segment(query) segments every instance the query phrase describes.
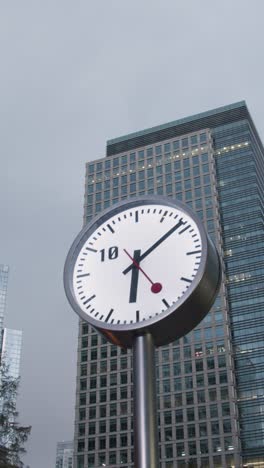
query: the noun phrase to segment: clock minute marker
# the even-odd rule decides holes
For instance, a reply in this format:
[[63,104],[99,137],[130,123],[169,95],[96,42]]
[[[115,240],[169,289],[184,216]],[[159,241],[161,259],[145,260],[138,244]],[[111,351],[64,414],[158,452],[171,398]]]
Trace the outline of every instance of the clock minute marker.
[[108,314],[105,320],[105,322],[109,322],[108,321],[113,313],[114,311],[114,309],[111,309]]
[[83,304],[85,305],[97,296],[95,294],[93,295],[86,300]]

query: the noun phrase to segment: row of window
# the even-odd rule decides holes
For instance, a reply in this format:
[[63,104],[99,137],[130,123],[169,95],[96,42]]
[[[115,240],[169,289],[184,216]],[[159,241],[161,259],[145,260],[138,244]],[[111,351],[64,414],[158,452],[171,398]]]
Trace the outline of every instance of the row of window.
[[[163,166],[157,166],[155,169],[142,167],[143,170],[139,170],[138,172],[133,172],[128,175],[126,173],[125,175],[117,174],[120,177],[114,177],[110,179],[110,174],[105,177],[103,183],[103,176],[99,177],[97,181],[93,178],[88,178],[88,187],[87,189],[88,193],[94,193],[94,187],[96,192],[100,191],[104,189],[110,189],[111,186],[116,187],[130,183],[135,182],[136,180],[140,181],[151,178],[165,175],[169,175],[175,174],[176,180],[180,180],[201,175],[209,172],[209,166],[208,162],[204,162],[200,167],[199,165],[195,166],[191,169],[189,164],[185,164],[183,170],[180,165],[175,163],[179,163],[181,161],[175,161],[173,165],[170,163]],[[206,154],[207,158],[208,161],[207,152]],[[186,159],[185,161],[190,161]]]
[[[139,161],[137,163],[132,163],[128,166],[126,165],[121,167],[121,169],[114,169],[112,173],[109,171],[99,172],[93,175],[87,175],[87,182],[91,184],[103,182],[109,186],[111,178],[113,180],[118,177],[124,178],[133,176],[136,172],[140,173],[144,173],[144,178],[155,170],[156,175],[177,171],[184,172],[189,168],[193,167],[193,174],[200,174],[200,167],[194,167],[208,162],[209,158],[207,153],[202,153],[201,156],[190,154],[190,158],[179,159],[180,155],[174,153],[174,155],[167,154],[163,157],[157,157],[154,161],[152,158],[145,161]],[[184,152],[182,156],[186,156]]]
[[[136,192],[138,190],[147,190],[154,187],[156,185],[157,187],[164,186],[163,180],[159,178],[155,180],[154,179],[144,180],[137,183],[133,183],[109,190],[99,192],[94,195],[87,195],[87,203],[90,208],[87,209],[87,213],[92,212],[92,204],[100,202],[104,200],[108,200],[115,197],[119,197],[119,195],[126,195],[130,193]],[[184,188],[182,182],[176,182],[172,184],[172,178],[170,174],[169,176],[166,176],[166,192],[173,193],[173,187],[175,192],[185,192],[185,199],[188,200],[194,198],[198,198],[202,196],[210,196],[212,193],[212,189],[210,185],[199,187],[195,185],[193,187],[193,181],[189,179],[184,182]],[[195,178],[194,182],[200,184],[200,178]],[[171,184],[169,187],[167,184]]]
[[[102,373],[106,372],[111,371],[111,372],[119,370],[126,370],[131,367],[131,357],[121,357],[120,360],[114,359],[109,360],[111,361],[104,360],[97,362],[91,362],[89,366],[89,376],[95,375],[99,372]],[[194,358],[200,358],[207,355],[214,355],[217,353],[225,353],[226,351],[225,346],[223,341],[219,341],[214,344],[213,342],[203,343],[199,344],[194,343],[193,354]],[[80,373],[83,377],[87,375],[87,364],[82,364]],[[175,366],[178,363],[174,363]]]
[[[187,405],[188,407],[173,409],[161,411],[158,412],[158,425],[173,426],[186,422],[195,422],[208,421],[215,418],[224,418],[230,416],[230,406],[229,402],[220,402],[220,404],[212,403],[206,406],[200,405],[196,407]],[[116,427],[114,421],[117,421],[116,417],[119,413],[121,415],[119,419],[120,423],[118,430],[124,430],[129,419],[130,423],[130,426],[133,427],[133,420],[127,417],[127,405],[124,401],[120,403],[110,403],[110,405],[104,405],[92,406],[88,408],[79,408],[79,421],[85,421],[87,416],[89,422],[88,426],[92,428],[95,427],[96,419],[99,420],[100,427],[104,427],[104,424],[108,424],[107,431],[111,431],[109,424],[111,424],[111,427]],[[226,398],[226,391],[223,391],[222,395]],[[103,422],[103,418],[111,418],[107,421]],[[122,415],[126,415],[126,417],[122,419]]]
[[133,163],[137,160],[141,160],[147,157],[158,156],[164,153],[168,153],[172,151],[176,151],[185,150],[190,147],[196,147],[200,142],[200,146],[207,142],[207,137],[206,133],[203,133],[199,135],[194,135],[189,138],[188,137],[170,142],[165,143],[162,145],[157,145],[154,147],[150,147],[134,152],[111,158],[107,158],[103,161],[100,161],[96,163],[88,163],[88,173],[91,174],[95,172],[99,172],[103,170],[107,170],[111,169],[111,167],[115,168],[128,163],[128,162]]
[[[188,380],[189,389],[186,387],[186,393],[177,393],[173,394],[171,393],[172,389],[170,385],[170,381],[166,381],[166,390],[169,394],[167,395],[163,390],[161,397],[158,401],[158,407],[169,408],[176,406],[190,405],[204,403],[207,401],[213,402],[220,398],[221,400],[228,399],[228,390],[226,387],[208,388],[202,390],[188,391],[194,387],[191,379]],[[132,397],[132,387],[125,387],[105,389],[101,389],[97,392],[92,390],[88,395],[86,392],[79,394],[79,405],[81,406],[92,405],[98,403],[103,403],[108,401],[113,402],[113,401],[128,400],[128,394],[131,399]],[[219,384],[227,384],[227,373],[222,371],[219,375]]]
[[[109,457],[107,462],[107,453],[99,453],[96,458],[96,454],[88,454],[87,458],[88,468],[95,468],[99,466],[111,466],[120,467],[120,463],[122,466],[122,468],[130,468],[134,467],[133,460],[133,451],[131,455],[132,464],[127,464],[129,459],[129,455],[126,451],[120,450],[120,459],[116,451],[109,452]],[[222,453],[222,455],[215,456],[211,457],[212,459],[212,463],[209,457],[204,455],[203,450],[201,445],[201,450],[197,450],[201,455],[201,468],[211,468],[212,465],[215,468],[221,468],[224,466],[234,466],[234,459],[233,455],[229,455]],[[85,468],[87,467],[85,455],[78,455],[77,460],[77,468]],[[175,468],[175,461],[164,461],[162,458],[161,468]],[[180,458],[177,459],[177,468],[186,468],[186,462],[182,454]],[[216,450],[217,454],[222,451],[220,444]],[[191,463],[196,463],[196,457],[193,459],[188,457]],[[229,448],[226,450],[233,450],[232,445],[227,445]],[[184,457],[186,452],[181,452],[184,453]],[[263,461],[260,458],[259,461]]]

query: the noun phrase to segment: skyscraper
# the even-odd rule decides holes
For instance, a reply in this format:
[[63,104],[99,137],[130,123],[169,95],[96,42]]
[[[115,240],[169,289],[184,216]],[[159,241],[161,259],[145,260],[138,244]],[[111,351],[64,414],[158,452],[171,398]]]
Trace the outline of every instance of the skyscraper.
[[[4,315],[6,307],[7,288],[8,282],[8,277],[9,269],[7,265],[0,264],[0,335],[1,337],[3,327]],[[1,346],[0,348],[0,354],[1,352]]]
[[[162,468],[201,467],[264,467],[264,343],[263,339],[264,319],[263,309],[264,305],[264,240],[263,217],[264,150],[244,101],[124,136],[107,142],[106,157],[86,164],[84,224],[103,209],[129,197],[145,194],[159,194],[181,200],[190,206],[201,217],[221,256],[224,272],[221,290],[211,311],[196,329],[183,338],[156,350],[160,463]],[[109,344],[85,323],[80,321],[78,355],[77,392],[75,427],[75,468],[106,466],[133,467],[133,400],[131,351],[124,351]]]
[[73,466],[73,442],[71,441],[63,441],[57,443],[56,460],[56,468],[72,468]]
[[9,374],[15,379],[19,378],[20,372],[20,363],[22,343],[22,331],[4,328],[4,318],[6,310],[6,303],[9,268],[7,265],[0,265],[0,366],[3,362],[7,365]]

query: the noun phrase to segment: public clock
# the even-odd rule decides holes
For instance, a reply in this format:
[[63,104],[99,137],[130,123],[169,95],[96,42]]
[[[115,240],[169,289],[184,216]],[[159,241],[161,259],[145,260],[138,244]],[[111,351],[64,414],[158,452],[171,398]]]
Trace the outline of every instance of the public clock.
[[206,233],[200,220],[189,208],[178,201],[156,196],[144,196],[123,202],[103,212],[84,227],[72,245],[66,260],[64,272],[64,284],[67,297],[71,305],[81,318],[88,322],[113,343],[126,347],[132,347],[134,336],[148,332],[152,334],[155,345],[164,345],[186,334],[198,324],[209,310],[219,289],[221,274],[219,258],[216,250]]

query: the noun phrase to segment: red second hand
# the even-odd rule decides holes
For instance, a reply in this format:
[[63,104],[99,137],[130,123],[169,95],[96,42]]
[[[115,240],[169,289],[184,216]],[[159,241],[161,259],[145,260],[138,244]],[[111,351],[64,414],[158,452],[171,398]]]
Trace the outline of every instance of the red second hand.
[[127,251],[126,249],[123,249],[125,253],[126,253],[133,263],[144,275],[150,282],[152,286],[151,287],[151,291],[154,293],[158,293],[161,291],[162,287],[163,286],[159,283],[154,283],[150,278],[140,266],[134,259]]

